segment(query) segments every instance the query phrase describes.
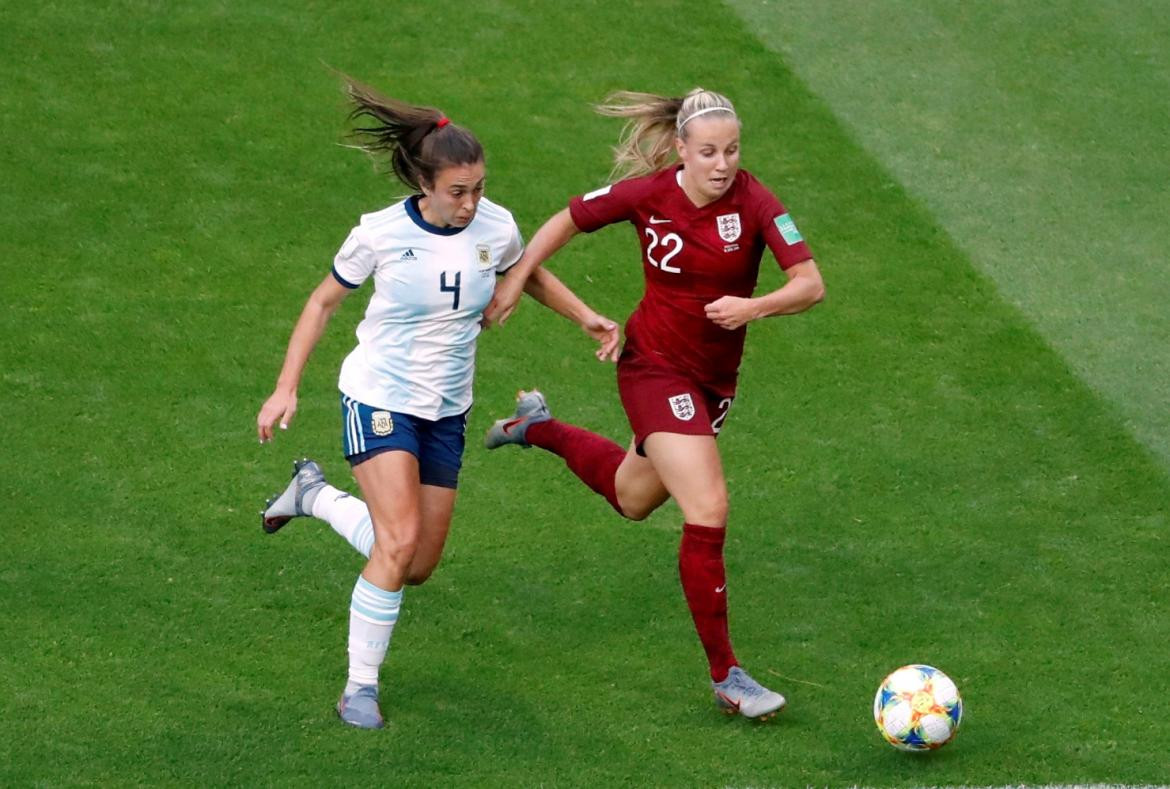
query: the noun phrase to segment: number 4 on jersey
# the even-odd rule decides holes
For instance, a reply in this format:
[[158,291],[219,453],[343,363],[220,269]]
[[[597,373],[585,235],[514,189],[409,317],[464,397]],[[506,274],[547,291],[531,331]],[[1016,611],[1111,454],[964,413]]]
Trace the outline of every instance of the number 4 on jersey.
[[461,272],[455,272],[453,284],[448,285],[447,278],[447,272],[442,272],[440,282],[440,291],[453,294],[452,310],[458,310],[460,298],[461,278]]

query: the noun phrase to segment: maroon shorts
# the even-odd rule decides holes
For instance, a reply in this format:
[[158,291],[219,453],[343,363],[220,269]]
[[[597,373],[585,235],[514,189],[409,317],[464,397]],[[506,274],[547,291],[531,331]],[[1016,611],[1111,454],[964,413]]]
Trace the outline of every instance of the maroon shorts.
[[623,356],[616,367],[620,398],[634,433],[636,450],[644,456],[643,443],[650,434],[660,432],[680,434],[717,436],[734,398],[716,393],[676,371]]

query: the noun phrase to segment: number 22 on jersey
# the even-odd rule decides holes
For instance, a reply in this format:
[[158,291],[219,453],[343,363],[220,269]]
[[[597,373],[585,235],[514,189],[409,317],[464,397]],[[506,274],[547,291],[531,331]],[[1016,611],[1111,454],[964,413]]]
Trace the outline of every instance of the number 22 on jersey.
[[[660,238],[655,230],[649,226],[644,229],[650,241],[646,251],[647,259],[651,266],[655,267],[666,273],[681,273],[681,268],[669,265],[669,261],[680,253],[684,243],[680,236],[674,233],[669,233]],[[660,248],[659,257],[655,258],[655,250]]]

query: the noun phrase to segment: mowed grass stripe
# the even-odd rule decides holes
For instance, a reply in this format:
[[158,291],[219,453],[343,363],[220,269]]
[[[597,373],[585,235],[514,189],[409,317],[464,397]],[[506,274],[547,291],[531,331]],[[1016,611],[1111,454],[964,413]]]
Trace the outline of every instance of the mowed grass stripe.
[[[132,3],[80,19],[49,7],[20,18],[61,107],[89,101],[92,134],[117,143],[81,147],[57,114],[39,115],[31,79],[11,103],[45,153],[22,152],[12,245],[44,266],[14,269],[22,299],[5,345],[4,412],[22,415],[0,465],[6,494],[5,637],[3,742],[20,744],[1,765],[3,782],[551,784],[903,785],[1156,780],[1166,731],[1148,701],[1164,696],[1163,478],[1099,402],[993,292],[925,212],[843,133],[825,107],[745,31],[678,5],[621,6],[500,3],[477,7],[375,8],[338,4],[323,12],[195,5],[177,16]],[[335,147],[341,108],[323,60],[441,108],[479,132],[489,150],[490,195],[515,211],[528,233],[570,194],[602,182],[616,125],[589,114],[585,104],[620,86],[672,92],[700,83],[734,96],[745,119],[746,163],[786,200],[827,271],[831,300],[809,316],[765,322],[752,331],[743,387],[723,437],[733,508],[728,554],[736,647],[751,670],[789,693],[793,706],[775,726],[755,727],[714,715],[674,569],[679,517],[670,506],[644,524],[622,524],[552,459],[535,452],[483,453],[474,440],[520,385],[544,386],[558,414],[626,440],[611,376],[574,329],[528,304],[504,330],[485,335],[459,509],[445,562],[427,587],[409,590],[385,679],[389,736],[355,738],[329,711],[344,671],[344,608],[360,562],[319,523],[261,538],[253,509],[284,479],[292,455],[317,454],[343,485],[333,378],[362,305],[348,303],[308,368],[297,424],[275,447],[256,447],[249,425],[277,367],[292,319],[354,217],[394,194],[360,157]],[[906,760],[881,743],[868,718],[872,690],[888,670],[911,659],[935,662],[957,678],[970,707],[960,742],[928,760]],[[640,277],[629,230],[614,229],[566,250],[554,268],[605,311],[622,318],[637,299]],[[60,183],[62,217],[37,241],[38,184]],[[427,58],[436,17],[461,46]],[[74,53],[117,40],[80,78]],[[91,181],[67,177],[88,162],[104,163]]]
[[728,5],[822,97],[861,143],[934,214],[959,245],[996,284],[1000,297],[1017,307],[1086,382],[1104,396],[1138,438],[1170,469],[1170,310],[1170,285],[1163,263],[1170,235],[1164,215],[1165,176],[1170,160],[1164,123],[1170,98],[1170,27],[1164,2],[1097,3],[1072,0],[1035,6],[1013,3],[946,4],[905,0],[876,4],[733,0]]

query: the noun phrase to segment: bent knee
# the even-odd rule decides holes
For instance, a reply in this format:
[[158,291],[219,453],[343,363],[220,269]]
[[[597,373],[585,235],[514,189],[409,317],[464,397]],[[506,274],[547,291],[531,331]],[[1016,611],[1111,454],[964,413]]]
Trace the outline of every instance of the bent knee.
[[626,518],[633,521],[640,521],[644,520],[658,508],[658,504],[639,503],[629,504],[621,502],[621,514]]
[[405,578],[405,584],[412,586],[423,585],[431,576],[436,568],[436,564],[430,564],[429,566],[423,567],[410,567]]
[[378,538],[371,549],[370,560],[383,566],[402,568],[408,567],[418,548],[418,539],[386,539]]
[[626,488],[628,489],[617,491],[617,499],[619,506],[619,512],[626,518],[633,521],[641,521],[645,519],[662,505],[670,496],[664,489],[641,490]]

